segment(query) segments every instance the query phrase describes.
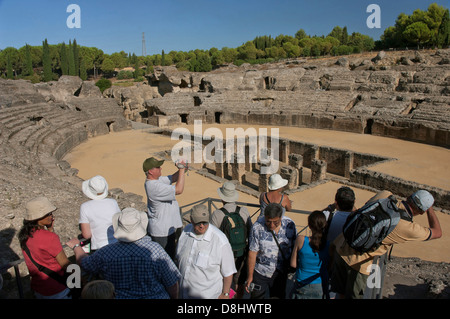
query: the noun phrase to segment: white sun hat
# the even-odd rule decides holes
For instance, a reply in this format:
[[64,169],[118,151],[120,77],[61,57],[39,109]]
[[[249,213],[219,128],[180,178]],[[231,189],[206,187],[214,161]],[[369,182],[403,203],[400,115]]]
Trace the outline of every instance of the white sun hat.
[[269,190],[276,190],[281,188],[287,185],[288,184],[288,180],[284,179],[278,174],[272,174],[269,179],[268,186]]
[[84,181],[82,184],[82,190],[85,195],[89,198],[95,200],[103,199],[107,197],[108,193],[108,185],[104,177],[97,175],[88,180]]

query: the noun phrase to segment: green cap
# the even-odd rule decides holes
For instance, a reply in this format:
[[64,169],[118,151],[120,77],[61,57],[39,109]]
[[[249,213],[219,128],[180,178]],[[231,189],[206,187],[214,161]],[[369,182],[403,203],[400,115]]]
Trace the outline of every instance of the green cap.
[[153,168],[162,166],[162,165],[164,162],[164,160],[158,160],[153,157],[146,159],[143,164],[143,168],[144,172],[146,172],[151,169]]

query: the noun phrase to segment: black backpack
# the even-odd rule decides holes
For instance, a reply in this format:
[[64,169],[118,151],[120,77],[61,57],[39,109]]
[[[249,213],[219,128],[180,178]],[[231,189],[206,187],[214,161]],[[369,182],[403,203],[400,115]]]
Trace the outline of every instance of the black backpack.
[[397,201],[394,196],[391,196],[365,205],[359,209],[351,213],[348,217],[343,227],[343,233],[346,241],[352,248],[361,253],[372,251],[378,248],[382,242],[392,231],[396,227],[402,216],[405,212],[401,210],[397,207]]
[[243,219],[239,214],[240,208],[239,205],[234,213],[230,213],[224,208],[220,208],[225,215],[219,228],[228,238],[233,251],[234,257],[241,257],[245,253],[245,249],[247,244],[247,228]]

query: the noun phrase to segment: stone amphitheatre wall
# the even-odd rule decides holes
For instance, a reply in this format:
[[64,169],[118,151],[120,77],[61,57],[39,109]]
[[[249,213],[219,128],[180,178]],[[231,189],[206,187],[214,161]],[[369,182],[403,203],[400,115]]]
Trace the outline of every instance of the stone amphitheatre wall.
[[[149,93],[161,97],[148,99],[134,110],[126,109],[129,118],[162,127],[182,123],[192,124],[196,120],[201,120],[205,123],[240,123],[260,125],[278,125],[337,130],[390,137],[446,147],[450,147],[450,110],[448,106],[450,101],[450,49],[418,53],[413,51],[379,53],[370,55],[316,60],[297,60],[260,66],[227,67],[205,74],[182,72],[170,67],[159,69],[148,79],[150,86]],[[111,89],[106,95],[115,97],[120,94],[120,89]]]

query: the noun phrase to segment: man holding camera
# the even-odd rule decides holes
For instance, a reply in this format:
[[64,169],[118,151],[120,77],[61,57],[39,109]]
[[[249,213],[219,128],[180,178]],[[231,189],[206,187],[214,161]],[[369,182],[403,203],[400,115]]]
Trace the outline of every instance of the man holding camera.
[[183,193],[185,181],[185,172],[188,168],[188,164],[184,161],[180,161],[175,164],[178,169],[177,173],[167,176],[162,176],[162,166],[164,161],[152,157],[146,159],[143,164],[143,169],[146,175],[145,188],[147,196],[147,212],[149,219],[148,228],[148,232],[154,242],[158,242],[166,251],[173,260],[175,256],[176,242],[177,233],[181,232],[182,223],[179,206],[175,196]]

